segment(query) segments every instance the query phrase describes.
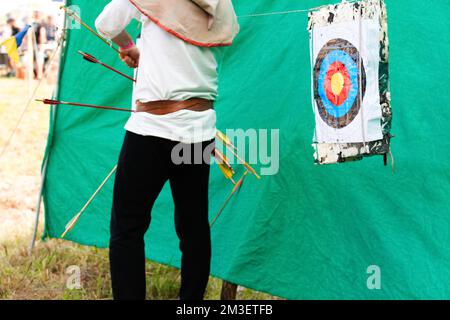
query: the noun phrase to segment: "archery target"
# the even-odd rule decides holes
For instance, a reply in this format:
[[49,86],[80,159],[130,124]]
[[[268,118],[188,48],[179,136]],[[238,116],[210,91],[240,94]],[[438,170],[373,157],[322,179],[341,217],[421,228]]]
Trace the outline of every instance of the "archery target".
[[380,20],[375,15],[373,19],[369,19],[341,21],[332,23],[319,23],[312,28],[310,40],[311,50],[311,95],[315,119],[315,127],[313,141],[317,143],[356,143],[380,140],[383,136],[381,124],[382,114],[381,110],[379,84],[380,46]]
[[314,97],[320,117],[328,126],[338,129],[344,128],[352,122],[360,112],[366,89],[366,74],[364,66],[364,62],[355,46],[347,40],[337,38],[329,41],[324,45],[317,56],[314,68]]

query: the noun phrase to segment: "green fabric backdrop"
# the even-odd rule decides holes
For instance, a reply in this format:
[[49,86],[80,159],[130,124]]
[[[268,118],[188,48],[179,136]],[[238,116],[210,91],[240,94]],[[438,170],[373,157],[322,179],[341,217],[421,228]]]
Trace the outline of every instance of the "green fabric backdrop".
[[[314,121],[310,98],[310,69],[306,13],[240,18],[241,32],[232,48],[226,49],[220,75],[220,96],[217,106],[219,128],[280,128],[280,169],[277,175],[264,177],[259,181],[249,176],[240,194],[233,199],[212,230],[213,246],[212,275],[252,288],[292,299],[382,299],[450,298],[450,164],[448,88],[450,66],[447,62],[450,50],[449,23],[450,1],[387,0],[390,27],[392,104],[394,112],[393,145],[396,172],[382,165],[382,158],[370,158],[360,162],[328,166],[314,166],[311,145]],[[79,109],[62,106],[57,111],[48,147],[49,162],[44,195],[46,211],[45,237],[59,237],[68,221],[82,206],[115,164],[124,134],[123,126],[128,116],[120,112]],[[85,30],[70,31],[63,59],[58,99],[124,107],[129,106],[131,87],[129,82],[100,67],[84,62],[76,52],[80,50],[90,53],[122,71],[129,72],[112,50]],[[173,224],[173,207],[167,187],[154,207],[152,224],[147,235],[147,256],[152,260],[179,267],[178,243]],[[108,245],[112,179],[106,185],[67,238],[78,243],[103,247]],[[328,3],[320,0],[234,0],[238,15],[309,8]],[[211,217],[217,212],[231,188],[215,166],[211,181]],[[91,26],[107,0],[71,0],[71,4],[80,6],[83,19]],[[368,265],[380,265],[382,290],[369,290],[366,285]],[[130,31],[137,35],[137,25],[132,25]]]

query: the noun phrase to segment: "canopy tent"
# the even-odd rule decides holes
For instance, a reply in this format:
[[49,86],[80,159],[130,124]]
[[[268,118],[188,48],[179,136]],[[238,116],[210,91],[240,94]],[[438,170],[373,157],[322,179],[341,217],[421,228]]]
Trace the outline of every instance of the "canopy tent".
[[[243,1],[234,0],[241,31],[233,47],[225,49],[220,71],[220,96],[216,106],[219,128],[255,128],[280,129],[280,165],[278,174],[257,180],[249,177],[212,229],[213,254],[211,275],[251,288],[292,299],[369,299],[450,298],[450,268],[449,163],[445,161],[450,154],[450,143],[448,138],[450,109],[446,107],[450,94],[446,87],[450,66],[440,62],[449,55],[450,41],[447,35],[450,4],[443,1],[387,1],[391,47],[391,88],[395,118],[393,122],[395,174],[377,157],[358,162],[327,166],[315,166],[311,144],[314,125],[314,115],[311,109],[309,48],[306,9],[329,3],[322,0]],[[46,219],[44,237],[60,237],[65,225],[83,205],[115,164],[124,134],[123,126],[128,116],[117,112],[59,106],[54,109],[47,151],[44,197]],[[82,60],[76,51],[86,51],[121,71],[131,74],[110,48],[83,29],[68,30],[62,61],[57,98],[61,100],[125,107],[130,103],[132,84],[127,80]],[[179,268],[178,242],[173,225],[173,207],[169,189],[165,188],[152,213],[152,223],[146,239],[147,258]],[[109,236],[109,221],[113,180],[109,180],[66,239],[83,244],[107,248]],[[211,218],[217,211],[232,188],[215,166],[212,170],[210,202]],[[68,5],[79,5],[83,20],[92,26],[96,17],[108,1],[68,0]],[[377,265],[381,271],[381,290],[368,290],[368,266]],[[139,31],[135,24],[128,29],[135,36]],[[253,13],[278,13],[259,16]]]

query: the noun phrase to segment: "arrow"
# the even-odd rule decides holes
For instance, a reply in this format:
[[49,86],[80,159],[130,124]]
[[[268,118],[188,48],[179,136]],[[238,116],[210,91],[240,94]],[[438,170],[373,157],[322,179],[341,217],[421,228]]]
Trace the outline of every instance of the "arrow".
[[237,150],[237,149],[232,143],[230,139],[222,132],[218,129],[217,128],[217,132],[216,136],[223,145],[229,146],[235,150]]
[[80,211],[67,223],[65,227],[65,231],[62,233],[61,238],[64,238],[69,231],[72,230],[75,225],[78,221],[81,216],[97,195],[117,169],[117,165],[116,164],[107,176],[85,204],[84,205]]
[[82,55],[84,60],[85,60],[92,63],[98,64],[120,75],[134,82],[136,82],[137,81],[133,78],[127,75],[108,65],[102,62],[93,56],[87,53],[83,52],[79,50],[78,53]]
[[82,107],[98,109],[111,110],[117,111],[132,112],[137,112],[134,110],[124,108],[120,108],[107,106],[101,106],[90,104],[84,104],[80,103],[68,102],[61,101],[49,99],[36,99],[36,101],[38,101],[48,105],[66,105]]
[[245,171],[241,178],[240,179],[235,185],[232,190],[230,194],[212,221],[210,225],[211,229],[215,223],[226,207],[231,199],[237,191],[239,191],[242,186],[243,182],[249,171]]

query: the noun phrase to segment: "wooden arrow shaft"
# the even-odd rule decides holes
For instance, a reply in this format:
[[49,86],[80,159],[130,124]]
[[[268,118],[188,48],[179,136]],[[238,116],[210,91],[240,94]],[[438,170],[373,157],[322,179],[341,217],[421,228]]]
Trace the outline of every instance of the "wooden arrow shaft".
[[222,206],[210,224],[211,229],[212,227],[220,216],[224,210],[227,206],[229,202],[236,193],[241,187],[245,178],[248,173],[248,171],[245,171],[243,175],[237,183],[236,183],[231,192]]
[[82,55],[84,59],[90,62],[98,64],[120,75],[134,82],[136,82],[137,81],[133,78],[108,65],[99,60],[90,54],[83,52],[79,50],[78,53]]
[[72,218],[67,224],[65,228],[65,230],[61,236],[61,238],[64,238],[67,233],[71,230],[72,230],[75,225],[78,221],[81,216],[97,195],[111,177],[115,172],[117,170],[117,166],[116,164],[107,176],[92,195],[75,217]]
[[108,65],[103,63],[100,61],[98,61],[99,64],[112,71],[130,80],[134,82],[136,82],[137,81],[133,78],[117,70],[112,67],[108,66]]
[[75,12],[64,6],[61,6],[61,7],[67,14],[78,22],[89,31],[105,43],[111,48],[118,53],[120,53],[120,51],[111,45],[111,43],[99,34],[84,22],[82,20]]
[[128,112],[135,112],[135,110],[128,109],[124,108],[120,108],[107,106],[102,106],[90,104],[77,103],[73,102],[67,102],[48,99],[36,99],[36,101],[39,101],[49,105],[60,105],[58,104],[66,105],[82,107],[98,109],[109,110],[119,111]]

